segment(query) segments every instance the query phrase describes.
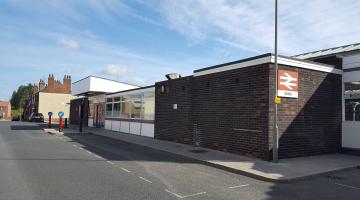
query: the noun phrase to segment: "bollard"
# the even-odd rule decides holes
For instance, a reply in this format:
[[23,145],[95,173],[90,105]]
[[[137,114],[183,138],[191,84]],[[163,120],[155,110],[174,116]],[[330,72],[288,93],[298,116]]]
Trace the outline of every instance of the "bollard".
[[52,115],[53,113],[52,112],[48,112],[49,120],[49,125],[48,125],[50,129],[52,127],[51,120]]
[[49,128],[53,127],[51,125],[51,114],[49,117],[49,126],[48,124]]
[[62,117],[60,117],[59,122],[59,132],[62,132]]

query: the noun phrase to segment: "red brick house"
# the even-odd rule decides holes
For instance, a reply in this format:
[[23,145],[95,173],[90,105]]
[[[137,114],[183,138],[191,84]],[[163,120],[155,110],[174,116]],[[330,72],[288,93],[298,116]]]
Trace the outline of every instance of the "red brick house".
[[0,121],[1,119],[10,120],[11,118],[11,106],[10,102],[0,101]]
[[34,84],[33,89],[34,87],[34,93],[32,97],[25,102],[25,106],[23,116],[26,121],[32,112],[40,112],[46,117],[48,112],[52,112],[54,113],[53,117],[54,119],[58,118],[57,113],[61,111],[65,112],[65,118],[67,118],[69,114],[70,101],[73,97],[71,94],[71,78],[68,74],[63,77],[63,82],[55,79],[53,74],[49,74],[47,85],[44,80],[40,79],[38,85]]

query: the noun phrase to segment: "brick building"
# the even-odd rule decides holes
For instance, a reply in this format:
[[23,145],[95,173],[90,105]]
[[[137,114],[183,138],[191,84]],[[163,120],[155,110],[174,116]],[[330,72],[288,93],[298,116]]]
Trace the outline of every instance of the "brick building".
[[25,106],[23,116],[26,121],[32,112],[37,112],[41,113],[46,117],[48,112],[54,112],[53,119],[58,119],[57,113],[63,110],[64,114],[64,118],[69,118],[70,100],[74,98],[71,94],[71,77],[66,74],[63,78],[63,82],[59,81],[60,80],[55,80],[54,75],[49,74],[47,84],[46,84],[44,80],[40,79],[38,85],[34,84],[33,89],[34,93],[32,97],[25,102]]
[[[168,80],[155,83],[155,86],[126,90],[116,89],[119,92],[98,92],[107,89],[115,89],[112,84],[96,84],[89,77],[81,80],[74,85],[77,90],[76,95],[89,95],[89,125],[104,124],[104,128],[115,131],[146,136],[154,138],[224,151],[268,160],[272,159],[275,108],[275,93],[282,99],[278,107],[279,143],[279,158],[287,158],[350,151],[360,152],[360,66],[360,44],[353,44],[299,55],[292,57],[278,56],[279,65],[278,76],[275,76],[274,55],[267,54],[196,70],[192,75],[184,77],[168,75]],[[278,81],[278,91],[275,91],[275,83],[277,77]]]
[[[155,138],[193,145],[270,160],[272,159],[272,139],[274,114],[275,82],[274,57],[271,53],[238,61],[214,66],[194,71],[192,76],[164,81],[156,83],[155,112]],[[286,158],[336,152],[341,148],[341,119],[342,106],[341,102],[342,92],[341,84],[342,78],[342,71],[331,66],[323,64],[286,57],[279,57],[279,69],[297,72],[299,77],[299,89],[297,98],[283,98],[282,102],[279,107],[279,132],[280,136],[279,157]]]
[[0,101],[0,120],[4,119],[6,120],[10,120],[11,118],[11,106],[10,102]]

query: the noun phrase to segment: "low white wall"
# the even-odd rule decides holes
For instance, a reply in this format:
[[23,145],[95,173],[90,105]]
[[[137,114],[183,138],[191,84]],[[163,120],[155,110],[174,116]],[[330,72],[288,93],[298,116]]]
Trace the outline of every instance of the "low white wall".
[[105,120],[105,129],[110,130],[112,130],[112,121],[110,120]]
[[129,122],[123,121],[121,121],[121,125],[120,132],[129,133],[130,131],[129,126],[130,128],[130,126]]
[[342,147],[351,148],[356,148],[360,149],[360,122],[358,121],[343,121],[342,126]]
[[93,127],[93,119],[90,119],[89,117],[88,121],[88,125],[89,127]]
[[111,121],[111,130],[116,131],[120,131],[120,121]]
[[131,134],[144,136],[154,138],[154,124],[148,123],[135,122],[121,121],[109,120],[105,120],[105,129],[114,131],[126,133]]
[[154,124],[146,123],[142,123],[141,126],[142,124],[141,130],[141,134],[142,136],[146,136],[149,137],[154,138]]
[[137,135],[141,135],[141,123],[135,122],[130,122],[130,133],[133,134]]

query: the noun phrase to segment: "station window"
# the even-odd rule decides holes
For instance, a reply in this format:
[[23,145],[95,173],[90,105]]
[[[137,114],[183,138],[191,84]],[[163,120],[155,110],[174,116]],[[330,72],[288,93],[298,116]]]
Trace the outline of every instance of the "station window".
[[120,103],[114,103],[113,105],[113,109],[112,116],[115,117],[120,117],[120,113],[121,109]]
[[345,92],[344,96],[345,100],[345,120],[348,121],[360,121],[360,81],[355,81],[357,82],[351,82],[345,83]]
[[145,91],[135,91],[119,96],[112,98],[107,98],[112,100],[106,103],[106,117],[115,117],[127,119],[135,119],[154,120],[155,104],[155,94],[154,87],[150,89]]
[[112,110],[113,104],[109,103],[107,104],[106,105],[106,116],[111,117],[112,117]]

